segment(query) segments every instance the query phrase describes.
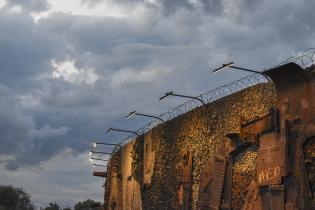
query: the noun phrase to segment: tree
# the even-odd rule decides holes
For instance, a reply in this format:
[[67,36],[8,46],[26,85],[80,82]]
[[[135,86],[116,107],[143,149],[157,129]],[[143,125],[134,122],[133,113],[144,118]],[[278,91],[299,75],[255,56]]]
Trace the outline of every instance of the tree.
[[14,188],[13,186],[7,185],[0,185],[0,210],[33,210],[35,209],[30,199],[31,196],[27,193],[21,188]]
[[56,203],[49,203],[49,206],[44,209],[45,210],[61,210],[58,204]]
[[86,201],[77,203],[74,207],[74,210],[98,210],[102,209],[102,204],[100,202],[96,202],[92,200],[89,199],[87,200]]

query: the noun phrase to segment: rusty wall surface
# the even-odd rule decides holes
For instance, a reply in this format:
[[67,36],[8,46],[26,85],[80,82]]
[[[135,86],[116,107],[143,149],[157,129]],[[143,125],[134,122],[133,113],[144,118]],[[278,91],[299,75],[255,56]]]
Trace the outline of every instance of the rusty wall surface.
[[[198,205],[204,205],[202,193],[211,190],[210,204],[215,206],[204,209],[264,210],[268,209],[277,210],[312,209],[315,205],[311,200],[315,195],[315,70],[307,74],[291,75],[287,79],[279,77],[275,83],[268,83],[256,85],[198,108],[156,127],[136,139],[122,151],[123,158],[128,157],[122,165],[126,170],[123,175],[123,181],[131,175],[139,184],[138,196],[144,210],[157,209],[165,210],[186,209],[196,210]],[[236,133],[246,144],[243,150],[235,153],[231,149],[231,138]],[[127,209],[130,202],[130,191],[133,187],[122,181],[122,187],[125,194],[122,199],[126,202],[123,209]],[[188,151],[192,152],[192,168],[185,163]],[[272,124],[277,117],[275,113],[279,114],[279,125]],[[191,204],[183,209],[182,205],[188,201]],[[212,173],[210,168],[216,168],[220,171]],[[267,130],[267,133],[259,133],[258,130]],[[224,160],[220,164],[214,160]],[[191,189],[191,197],[186,195]],[[210,184],[215,186],[207,185],[207,177]],[[276,90],[274,84],[279,85]],[[228,139],[227,134],[232,134]],[[283,68],[291,68],[290,65]],[[226,183],[227,178],[230,182]]]
[[[312,140],[315,135],[315,102],[314,98],[315,92],[315,65],[307,69],[303,69],[295,63],[289,63],[269,70],[265,73],[273,80],[277,90],[277,105],[279,116],[279,125],[276,134],[278,136],[276,139],[280,144],[280,150],[278,151],[270,148],[268,158],[272,157],[271,153],[278,153],[282,162],[278,160],[278,174],[272,173],[273,177],[277,177],[277,175],[281,177],[278,184],[269,189],[266,193],[260,192],[262,199],[275,193],[274,199],[282,202],[286,209],[300,209],[311,210],[315,209],[314,191],[312,191],[314,171],[310,171],[309,166],[314,164],[314,156],[310,155],[307,151],[313,151],[315,142]],[[270,181],[274,182],[277,181],[277,178]],[[266,168],[270,173],[270,168]],[[272,166],[268,163],[268,167]]]
[[117,155],[113,156],[107,168],[107,175],[105,185],[105,193],[104,204],[105,210],[118,210],[122,209],[123,205],[122,192],[123,191],[122,186],[121,176],[120,155],[115,154]]
[[151,130],[144,134],[144,142],[143,161],[143,183],[146,185],[150,185],[151,181],[151,178],[153,174],[155,159],[155,153],[152,149],[152,142],[154,138],[154,136],[152,136],[152,132]]
[[[263,85],[258,85],[221,99],[205,107],[198,108],[151,130],[149,135],[144,135],[144,143],[149,137],[152,142],[152,149],[155,154],[154,167],[150,185],[144,185],[142,191],[143,209],[177,209],[178,205],[178,192],[182,176],[181,165],[180,163],[188,149],[194,151],[192,197],[192,201],[196,200],[199,187],[200,172],[203,167],[211,156],[223,145],[227,142],[226,133],[239,132],[239,126],[240,120],[250,120],[268,111],[270,107],[275,106],[275,93],[272,84],[265,84]],[[232,195],[234,209],[240,209],[243,204],[248,189],[239,186],[249,186],[252,180],[256,175],[255,169],[256,165],[256,152],[250,151],[238,157],[233,170],[233,197]],[[145,149],[135,147],[135,151],[142,151]],[[142,158],[136,165],[143,165]],[[192,202],[192,209],[195,209],[195,202]],[[140,142],[135,146],[144,147]],[[138,140],[143,142],[143,136]],[[140,183],[143,177],[139,177]],[[135,173],[142,174],[136,170]]]
[[122,209],[127,210],[141,210],[142,208],[141,195],[140,186],[139,184],[132,175],[132,154],[133,148],[135,141],[132,141],[126,145],[122,148],[121,155],[121,170],[122,176],[121,174],[122,190],[122,203],[123,201]]
[[133,171],[135,167],[133,167],[134,155],[134,144],[138,141],[134,140],[123,147],[116,152],[112,157],[108,165],[107,170],[107,175],[105,185],[105,193],[104,204],[105,210],[142,210],[141,191],[141,187],[139,183],[133,175]]

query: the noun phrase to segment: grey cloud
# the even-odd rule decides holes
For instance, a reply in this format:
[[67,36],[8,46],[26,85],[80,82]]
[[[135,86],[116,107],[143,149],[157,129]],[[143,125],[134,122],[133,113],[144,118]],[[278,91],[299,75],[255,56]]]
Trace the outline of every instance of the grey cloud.
[[198,2],[199,4],[194,3],[194,1],[186,0],[159,0],[155,1],[137,0],[114,0],[116,1],[110,0],[97,0],[96,2],[93,0],[81,0],[82,2],[87,4],[91,6],[92,7],[103,1],[109,1],[113,3],[118,4],[132,6],[137,6],[140,4],[145,6],[149,8],[153,8],[161,10],[164,14],[169,15],[174,14],[176,10],[181,9],[187,9],[189,10],[196,9],[201,6],[203,6],[202,2]]
[[[6,167],[11,170],[16,170],[19,166],[38,164],[40,161],[45,160],[57,152],[61,148],[57,148],[46,153],[42,153],[39,148],[46,143],[41,141],[44,139],[53,139],[60,138],[66,134],[70,129],[65,127],[51,128],[50,124],[45,124],[39,128],[35,121],[33,116],[26,112],[25,108],[20,104],[19,96],[7,87],[0,85],[0,109],[2,110],[0,113],[0,122],[1,142],[0,153],[6,155],[12,155],[16,158],[2,161],[7,163]],[[53,145],[55,141],[49,143],[49,145]],[[39,142],[35,140],[39,138]],[[45,123],[50,123],[46,121]]]
[[182,0],[184,1],[178,0],[159,0],[158,3],[162,5],[163,10],[168,14],[172,14],[179,8],[193,9],[194,8],[194,4],[190,3],[192,2],[188,0]]
[[80,1],[84,4],[86,4],[91,7],[95,7],[96,6],[100,3],[104,1],[105,0],[82,0]]
[[6,86],[0,85],[0,95],[1,99],[0,104],[1,109],[0,116],[1,143],[0,152],[3,154],[15,154],[21,151],[27,150],[32,144],[32,140],[30,134],[31,129],[33,129],[34,125],[31,117],[25,115],[20,109],[21,108],[18,104],[13,94]]
[[[254,9],[246,10],[244,6],[235,6],[236,14],[226,14],[224,21],[215,21],[213,27],[216,28],[218,36],[213,37],[213,42],[219,50],[229,51],[231,57],[238,56],[238,60],[244,64],[264,67],[277,64],[283,61],[291,55],[295,55],[307,48],[314,46],[314,42],[312,38],[315,31],[313,26],[309,25],[309,20],[313,18],[314,14],[308,8],[314,8],[314,4],[310,2],[307,4],[298,4],[293,1],[281,1],[276,3],[272,1],[260,2],[260,6]],[[252,58],[253,51],[256,55],[255,58]]]
[[29,79],[42,73],[49,72],[51,71],[51,67],[50,63],[51,59],[61,56],[64,56],[64,52],[66,51],[65,44],[62,36],[58,35],[52,31],[48,31],[41,27],[41,25],[35,23],[30,14],[24,13],[14,14],[6,12],[0,12],[0,19],[1,32],[0,37],[0,61],[1,65],[0,80],[3,84],[9,85],[14,85],[13,83],[30,81]]
[[[160,1],[160,7],[156,5],[146,5],[145,12],[138,17],[120,18],[80,16],[58,13],[53,13],[36,24],[26,9],[20,13],[11,13],[2,9],[0,15],[0,85],[0,110],[1,154],[12,155],[13,158],[0,160],[9,169],[19,171],[24,168],[40,167],[43,163],[47,163],[67,148],[72,148],[74,156],[89,151],[90,140],[95,139],[117,142],[123,139],[127,135],[115,133],[105,136],[105,129],[109,127],[136,129],[146,123],[148,119],[138,118],[127,120],[122,118],[130,111],[135,110],[157,115],[169,108],[185,101],[177,98],[171,98],[159,103],[158,98],[166,91],[174,91],[191,95],[196,95],[245,75],[235,71],[228,71],[213,75],[209,71],[224,62],[232,60],[238,65],[259,70],[269,65],[276,64],[293,55],[315,44],[313,39],[315,30],[313,22],[315,4],[310,0],[306,0],[304,4],[292,0],[274,1],[237,1],[226,4],[214,1],[199,1],[199,5],[190,1]],[[90,84],[79,81],[67,81],[66,77],[52,78],[54,68],[51,64],[52,59],[61,62],[71,60],[79,71],[91,69],[97,76],[97,80]],[[87,172],[84,168],[74,173],[57,174],[47,182],[52,184],[61,177]],[[72,179],[67,188],[73,188],[80,180]],[[139,0],[132,3],[144,4]],[[68,180],[61,179],[61,185]],[[121,5],[127,1],[120,0]],[[101,148],[108,151],[112,148]],[[143,79],[138,79],[143,74]]]
[[33,12],[40,12],[48,10],[50,7],[50,6],[46,0],[6,0],[7,4],[6,5],[7,8],[11,8],[15,6],[20,6],[23,10]]
[[[102,18],[79,16],[72,16],[68,14],[55,13],[36,24],[27,13],[15,14],[3,13],[0,23],[5,32],[0,35],[1,51],[1,63],[4,70],[0,72],[2,82],[16,95],[32,94],[38,104],[20,108],[19,101],[14,101],[6,104],[16,104],[18,112],[12,113],[3,113],[3,119],[11,118],[19,122],[6,123],[3,127],[7,126],[18,135],[10,140],[4,140],[9,146],[4,147],[6,151],[17,141],[22,147],[31,146],[19,154],[16,160],[10,162],[12,169],[25,164],[37,164],[50,158],[65,147],[72,147],[79,153],[88,149],[88,140],[92,137],[103,138],[105,128],[112,125],[135,128],[144,121],[116,121],[130,110],[138,109],[157,114],[171,106],[181,102],[173,100],[157,104],[157,99],[164,91],[172,90],[194,95],[201,93],[240,76],[235,72],[213,76],[209,74],[209,69],[229,59],[233,59],[246,66],[261,68],[270,63],[276,63],[305,47],[300,39],[292,43],[294,37],[303,36],[304,40],[311,39],[312,27],[309,33],[290,30],[290,22],[280,27],[281,20],[271,21],[276,12],[284,12],[282,4],[275,5],[269,18],[267,15],[270,1],[260,5],[262,9],[246,10],[247,7],[242,4],[229,5],[234,12],[217,16],[208,15],[199,10],[177,10],[170,16],[165,16],[153,8],[147,8],[149,12],[144,23],[136,19]],[[73,60],[77,69],[93,69],[99,78],[94,84],[73,83],[61,78],[40,77],[44,74],[51,75],[53,68],[50,62],[53,58],[58,61]],[[113,86],[113,77],[118,81],[120,76],[129,71],[135,74],[169,69],[169,74],[157,74],[155,81],[129,81]],[[307,16],[301,12],[304,6],[289,11],[294,17]],[[310,22],[296,21],[302,28]],[[119,136],[113,137],[112,141],[119,140]],[[290,40],[290,46],[283,44]],[[179,7],[187,7],[180,2]],[[290,32],[290,36],[285,35]]]
[[37,138],[40,139],[49,138],[63,136],[67,134],[71,129],[66,127],[52,128],[48,125],[44,125],[43,127],[38,130],[34,130],[32,133],[32,135],[36,140]]
[[[224,0],[158,0],[154,1],[140,0],[98,0],[97,1],[91,0],[81,0],[92,7],[103,1],[109,1],[116,4],[129,5],[136,6],[140,4],[145,6],[149,8],[154,8],[162,11],[165,15],[169,16],[175,14],[179,10],[198,10],[206,13],[209,15],[220,15],[226,3]],[[255,3],[262,0],[244,0],[247,6],[249,7],[256,4]],[[238,4],[238,1],[234,2]]]

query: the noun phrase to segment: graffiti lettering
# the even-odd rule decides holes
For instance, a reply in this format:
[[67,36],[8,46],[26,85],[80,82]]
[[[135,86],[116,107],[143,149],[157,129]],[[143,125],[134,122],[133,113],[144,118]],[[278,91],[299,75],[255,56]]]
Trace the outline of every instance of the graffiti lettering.
[[266,163],[268,164],[271,163],[272,158],[274,155],[276,153],[280,151],[280,146],[272,146],[274,147],[269,147],[259,151],[259,156],[263,157],[262,158],[261,160]]
[[258,181],[259,183],[264,182],[277,178],[280,174],[280,168],[278,165],[277,167],[269,168],[259,171],[258,176]]

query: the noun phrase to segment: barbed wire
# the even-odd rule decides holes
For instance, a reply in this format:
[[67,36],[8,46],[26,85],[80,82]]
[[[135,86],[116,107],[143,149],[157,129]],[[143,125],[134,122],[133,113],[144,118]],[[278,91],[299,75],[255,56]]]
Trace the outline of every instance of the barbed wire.
[[304,69],[306,69],[315,64],[315,48],[309,48],[304,51],[303,51],[302,55],[289,57],[289,58],[275,66],[268,68],[269,69],[284,65],[288,63],[293,62],[299,65]]
[[[252,74],[245,77],[217,88],[209,91],[198,96],[197,98],[201,99],[205,104],[209,104],[224,97],[232,94],[249,87],[262,83],[268,82],[267,78],[261,74]],[[192,99],[188,101],[175,107],[158,116],[166,122],[190,111],[194,109],[203,105],[200,101],[195,99]],[[154,119],[137,130],[136,131],[140,136],[158,125],[162,123],[159,119]],[[123,146],[127,144],[138,136],[135,134],[133,134],[119,142],[119,145]],[[121,147],[115,147],[112,154],[118,151]]]
[[[197,98],[201,99],[205,104],[211,103],[224,97],[235,93],[244,89],[261,83],[265,83],[269,82],[268,78],[262,74],[252,74],[245,77],[212,90],[209,91],[198,96]],[[161,118],[166,122],[194,109],[202,105],[197,99],[192,99],[167,111],[159,116]],[[266,69],[271,69],[288,63],[293,62],[299,65],[304,69],[306,69],[311,66],[315,64],[315,48],[309,48],[304,51],[302,55],[298,56],[293,56],[275,66]],[[154,119],[136,131],[140,136],[163,122],[159,121],[161,120]],[[137,135],[133,134],[119,142],[119,145],[124,146],[137,137]],[[118,152],[120,148],[116,146],[113,150],[112,154]]]

